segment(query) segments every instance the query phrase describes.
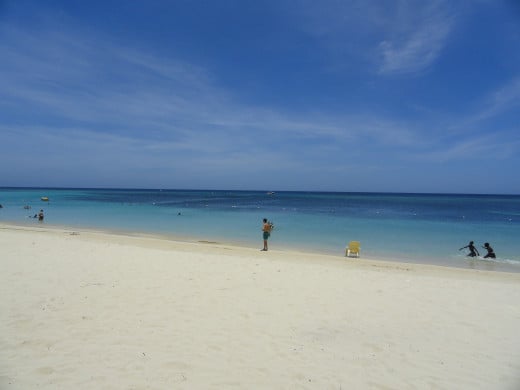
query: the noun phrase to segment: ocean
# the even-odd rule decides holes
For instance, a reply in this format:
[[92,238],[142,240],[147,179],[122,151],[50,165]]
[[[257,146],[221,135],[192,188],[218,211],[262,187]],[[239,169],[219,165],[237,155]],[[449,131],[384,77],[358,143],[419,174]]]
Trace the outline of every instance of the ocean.
[[[182,240],[221,242],[260,249],[262,245],[261,229],[262,219],[267,218],[275,224],[269,243],[271,249],[304,251],[342,256],[348,242],[354,240],[361,241],[361,257],[491,270],[520,272],[520,195],[483,195],[367,193],[294,192],[182,190],[9,188],[0,188],[0,221],[37,225],[38,221],[32,217],[42,208],[45,214],[44,225],[97,229],[133,233],[159,234]],[[486,254],[483,244],[489,242],[497,254],[497,259],[468,258],[465,251],[460,249],[473,240],[481,255]],[[41,197],[48,197],[50,201],[42,201]]]

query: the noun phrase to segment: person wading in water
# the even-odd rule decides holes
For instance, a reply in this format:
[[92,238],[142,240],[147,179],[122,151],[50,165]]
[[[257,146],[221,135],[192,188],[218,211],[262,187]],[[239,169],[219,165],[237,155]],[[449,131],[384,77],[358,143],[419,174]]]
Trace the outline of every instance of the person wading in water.
[[270,236],[271,231],[273,227],[272,223],[268,222],[268,221],[265,217],[263,220],[262,232],[263,230],[263,247],[262,251],[267,251],[268,249],[268,240]]

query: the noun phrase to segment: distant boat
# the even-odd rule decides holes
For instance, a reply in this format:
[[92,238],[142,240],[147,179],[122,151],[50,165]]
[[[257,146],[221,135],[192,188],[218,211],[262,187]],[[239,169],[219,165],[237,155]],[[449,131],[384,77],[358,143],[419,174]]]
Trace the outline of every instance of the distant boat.
[[273,195],[276,193],[273,191],[269,191],[271,192],[267,192],[267,195]]
[[49,198],[45,196],[46,197],[41,197],[41,200],[44,201],[49,201]]

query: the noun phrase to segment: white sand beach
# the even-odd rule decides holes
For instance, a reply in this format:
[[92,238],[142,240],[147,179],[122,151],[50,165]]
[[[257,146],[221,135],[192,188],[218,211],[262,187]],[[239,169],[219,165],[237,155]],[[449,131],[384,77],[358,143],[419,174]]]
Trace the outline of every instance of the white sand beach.
[[128,236],[98,232],[1,224],[0,229],[1,292],[0,313],[0,389],[410,389],[520,389],[520,274],[449,268],[279,251],[260,252],[261,237],[258,248],[242,248],[210,242],[179,242],[160,237]]

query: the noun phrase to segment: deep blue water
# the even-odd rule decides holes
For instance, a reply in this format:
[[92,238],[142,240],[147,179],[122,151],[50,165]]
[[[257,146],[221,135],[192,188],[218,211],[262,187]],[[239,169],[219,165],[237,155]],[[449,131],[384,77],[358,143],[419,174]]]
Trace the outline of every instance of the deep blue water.
[[[261,219],[266,217],[276,225],[269,243],[272,249],[293,249],[341,255],[347,242],[354,239],[361,241],[363,256],[477,268],[520,271],[520,196],[500,195],[479,195],[293,192],[230,191],[160,190],[0,188],[0,221],[22,223],[38,223],[30,217],[43,207],[46,215],[45,224],[167,234],[183,239],[220,241],[261,248]],[[497,260],[469,259],[459,249],[471,240],[475,242],[481,253],[486,253],[481,244],[490,242],[498,256]],[[40,201],[41,196],[49,196],[50,202]],[[30,210],[24,209],[24,205],[32,206]]]

